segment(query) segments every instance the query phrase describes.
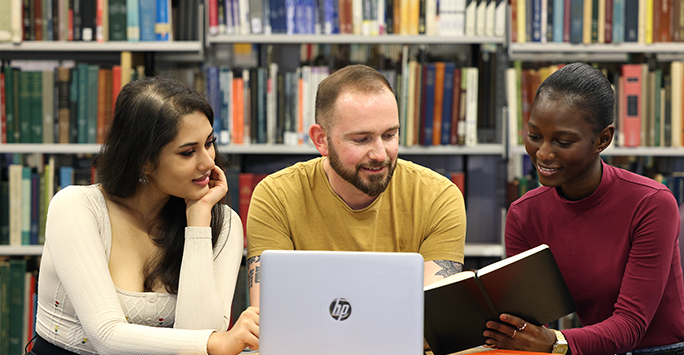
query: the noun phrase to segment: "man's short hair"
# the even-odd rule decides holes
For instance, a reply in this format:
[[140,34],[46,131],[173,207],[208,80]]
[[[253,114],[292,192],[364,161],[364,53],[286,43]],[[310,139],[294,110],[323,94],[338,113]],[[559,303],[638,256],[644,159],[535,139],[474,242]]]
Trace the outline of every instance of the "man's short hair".
[[358,64],[344,67],[336,71],[323,80],[318,86],[315,102],[315,122],[320,125],[326,130],[333,126],[332,117],[334,113],[335,104],[338,98],[342,93],[355,91],[366,94],[373,94],[380,93],[388,89],[394,95],[394,91],[384,75],[375,69],[365,65]]

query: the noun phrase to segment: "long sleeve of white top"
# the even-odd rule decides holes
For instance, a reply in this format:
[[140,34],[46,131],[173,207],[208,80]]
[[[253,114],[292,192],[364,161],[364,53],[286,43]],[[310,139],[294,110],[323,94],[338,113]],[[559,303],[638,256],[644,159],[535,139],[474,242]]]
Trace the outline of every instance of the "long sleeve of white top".
[[111,233],[106,205],[90,193],[85,192],[85,187],[69,187],[56,194],[50,204],[47,219],[45,253],[48,253],[58,279],[59,286],[64,288],[87,337],[99,354],[207,354],[207,339],[213,331],[223,331],[227,328],[237,273],[243,248],[242,224],[237,214],[227,208],[224,227],[214,251],[211,246],[211,227],[185,227],[185,243],[176,308],[176,321],[173,328],[160,328],[128,323],[109,273],[107,252],[103,233]]

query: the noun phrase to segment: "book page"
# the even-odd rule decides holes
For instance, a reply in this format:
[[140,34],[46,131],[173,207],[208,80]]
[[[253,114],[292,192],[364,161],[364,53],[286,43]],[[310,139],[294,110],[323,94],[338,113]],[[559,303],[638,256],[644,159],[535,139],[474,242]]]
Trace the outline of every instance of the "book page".
[[507,258],[483,267],[477,271],[477,275],[483,275],[506,266],[536,253],[544,249],[550,248],[546,244],[542,244],[536,247]]
[[433,283],[424,287],[424,291],[436,288],[466,279],[475,277],[475,272],[471,271],[464,271],[459,273],[455,274],[444,279]]

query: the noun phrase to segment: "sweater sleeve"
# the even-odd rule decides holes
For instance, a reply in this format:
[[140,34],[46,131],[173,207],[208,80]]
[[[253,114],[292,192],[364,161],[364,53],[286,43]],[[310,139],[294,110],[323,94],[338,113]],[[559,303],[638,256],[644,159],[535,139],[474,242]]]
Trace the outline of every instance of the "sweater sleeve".
[[[48,211],[45,247],[53,266],[59,286],[65,289],[79,321],[88,340],[99,354],[205,354],[209,335],[215,330],[220,330],[207,325],[197,330],[160,328],[128,323],[126,319],[109,272],[107,254],[100,233],[104,210],[85,195],[83,187],[74,187],[63,189],[53,197]],[[225,295],[221,302],[220,318],[224,318],[224,302],[229,304],[232,293]],[[195,296],[194,302],[201,303],[210,298]],[[214,265],[222,264],[220,254]],[[220,288],[212,285],[216,293]],[[229,250],[233,246],[227,245],[225,249]],[[209,256],[204,258],[211,260],[211,250]],[[230,267],[231,263],[226,263],[224,267]],[[183,299],[184,304],[192,301]],[[215,270],[209,278],[214,278]],[[211,320],[212,325],[217,321]]]
[[618,298],[611,316],[604,321],[581,328],[564,330],[573,354],[618,353],[632,350],[639,343],[649,327],[663,296],[673,255],[672,251],[679,233],[679,215],[676,203],[670,192],[665,190],[660,190],[643,199],[631,222],[630,235],[632,243]]
[[212,253],[211,236],[211,227],[185,227],[185,244],[179,282],[179,287],[177,300],[175,328],[188,329],[214,329],[220,331],[226,331],[230,323],[232,301],[244,244],[243,230],[241,220],[235,212],[226,207],[227,218],[224,223],[224,227],[217,242],[216,251]]

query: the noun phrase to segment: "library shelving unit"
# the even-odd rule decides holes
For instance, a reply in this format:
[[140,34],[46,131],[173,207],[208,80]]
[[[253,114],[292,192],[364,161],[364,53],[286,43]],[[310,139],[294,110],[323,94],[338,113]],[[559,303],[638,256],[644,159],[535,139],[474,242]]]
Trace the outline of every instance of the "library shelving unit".
[[260,34],[254,34],[250,35],[229,35],[207,36],[208,44],[229,43],[279,44],[301,44],[305,43],[310,44],[479,44],[486,43],[501,44],[505,41],[503,37],[491,36],[466,36],[462,37],[444,36],[410,35],[400,35],[394,34],[371,36],[354,35],[350,34],[318,35],[294,34],[295,35],[275,34],[266,35]]
[[[203,55],[204,46],[202,41],[139,42],[113,41],[100,43],[96,42],[68,41],[25,41],[21,43],[0,43],[0,60],[53,60],[98,61],[118,63],[120,59],[120,52],[134,52],[149,56],[150,64],[154,65],[155,55],[159,54],[158,60],[174,60],[178,57],[188,56],[192,58]],[[0,154],[13,154],[81,155],[97,153],[101,146],[97,144],[35,144],[18,143],[14,144],[0,144]],[[43,245],[27,245],[17,246],[1,245],[0,250],[0,256],[38,256],[42,254]]]
[[[545,43],[508,43],[508,56],[511,61],[517,60],[532,66],[538,63],[544,65],[551,63],[568,63],[576,61],[595,63],[600,67],[606,66],[616,68],[623,64],[634,63],[647,63],[651,69],[655,68],[662,69],[664,79],[669,71],[669,62],[684,60],[684,43],[678,42],[659,42],[647,44],[634,42],[603,44],[579,44],[549,42]],[[624,161],[639,159],[651,162],[655,159],[664,160],[664,164],[653,164],[665,170],[656,173],[670,174],[672,169],[680,169],[684,152],[684,147],[658,146],[650,146],[646,145],[634,147],[618,146],[617,138],[606,150],[601,153],[602,157]],[[526,155],[524,146],[510,143],[507,149],[510,161],[515,161],[520,157]],[[618,125],[616,134],[620,134]],[[616,124],[618,119],[616,111]]]
[[[339,45],[395,45],[408,46],[451,45],[484,45],[497,47],[501,52],[505,40],[504,36],[464,36],[460,37],[450,36],[407,35],[393,34],[366,36],[350,34],[319,35],[315,34],[253,34],[241,35],[230,34],[226,35],[206,36],[208,47],[229,44],[239,44],[244,43],[274,46],[295,46],[304,44]],[[428,161],[438,159],[445,159],[456,156],[466,160],[470,157],[491,158],[504,160],[506,154],[505,143],[487,143],[474,146],[450,145],[426,146],[399,146],[399,156],[408,160],[424,158]],[[267,155],[285,154],[292,155],[302,155],[302,159],[307,159],[312,155],[319,155],[313,146],[251,145],[240,146],[225,146],[220,148],[221,153],[248,155],[252,154]],[[466,243],[465,253],[467,257],[492,257],[501,258],[504,254],[500,233],[502,229],[502,223],[495,235],[483,243],[478,242]],[[469,233],[474,237],[478,234],[476,229],[471,233],[471,228],[475,227],[476,223],[470,223],[472,217],[469,213]],[[495,128],[501,130],[500,135],[504,136],[500,121]],[[491,191],[496,191],[499,186],[490,186]],[[293,60],[290,58],[280,58],[280,60]],[[468,162],[464,162],[464,171]],[[491,224],[491,215],[487,223]],[[497,205],[504,204],[497,201]]]

